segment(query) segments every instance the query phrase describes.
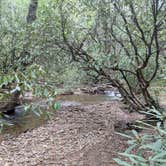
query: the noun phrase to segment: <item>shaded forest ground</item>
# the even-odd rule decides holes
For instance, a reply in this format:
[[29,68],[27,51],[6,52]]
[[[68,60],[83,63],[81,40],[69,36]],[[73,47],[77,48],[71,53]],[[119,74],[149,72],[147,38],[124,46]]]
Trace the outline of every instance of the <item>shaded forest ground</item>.
[[50,165],[57,166],[64,166],[62,165],[71,166],[111,166],[118,165],[111,159],[118,156],[117,152],[123,151],[126,146],[126,140],[115,134],[114,132],[116,128],[119,130],[123,131],[127,130],[126,122],[131,122],[135,119],[139,119],[143,117],[135,113],[130,114],[126,112],[121,109],[122,105],[116,101],[111,101],[109,102],[102,102],[98,104],[92,104],[84,106],[83,105],[77,106],[72,106],[62,107],[61,110],[57,111],[53,119],[46,124],[40,127],[22,134],[15,138],[6,139],[1,142],[0,151],[0,165],[4,165],[31,166],[37,165],[42,166]]

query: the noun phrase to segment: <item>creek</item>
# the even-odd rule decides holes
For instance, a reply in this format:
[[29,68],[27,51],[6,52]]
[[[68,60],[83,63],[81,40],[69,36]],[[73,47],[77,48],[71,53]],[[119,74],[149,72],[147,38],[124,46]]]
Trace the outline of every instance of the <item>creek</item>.
[[[27,131],[42,125],[43,124],[47,122],[48,118],[49,117],[45,114],[40,114],[42,115],[38,116],[31,111],[21,114],[14,114],[6,116],[2,119],[0,120],[8,124],[3,126],[2,134],[8,134],[15,135],[19,135],[19,134]],[[71,95],[63,95],[57,96],[56,101],[60,103],[61,105],[61,107],[70,107],[74,106],[85,105],[98,104],[102,102],[114,100],[118,100],[121,98],[112,91],[107,91],[106,93],[102,95],[100,94],[91,95],[87,94]]]
[[[28,112],[24,114],[13,115],[6,118],[0,120],[11,125],[6,125],[3,127],[2,134],[8,134],[15,135],[19,135],[19,134],[35,128],[47,122],[48,118],[49,117],[45,114],[40,114],[42,115],[38,116],[31,111]],[[108,101],[116,100],[120,100],[121,98],[120,94],[113,91],[106,91],[105,94],[100,94],[90,95],[85,93],[77,95],[76,94],[72,95],[63,95],[57,96],[56,101],[60,103],[61,105],[61,107],[68,107],[86,105],[97,104]],[[162,94],[159,98],[159,100],[162,105],[166,105],[166,95],[164,94]]]

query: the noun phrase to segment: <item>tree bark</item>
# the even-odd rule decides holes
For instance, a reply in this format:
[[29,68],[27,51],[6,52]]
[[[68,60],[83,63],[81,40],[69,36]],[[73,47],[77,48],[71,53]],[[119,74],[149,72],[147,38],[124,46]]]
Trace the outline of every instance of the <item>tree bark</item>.
[[[21,62],[22,62],[21,64],[23,68],[23,70],[25,70],[27,66],[31,65],[34,62],[30,61],[29,60],[31,56],[29,49],[28,51],[31,42],[30,39],[31,33],[31,29],[30,31],[27,27],[27,34],[25,38],[25,44],[23,46],[23,50],[20,54],[22,55],[20,56],[22,60]],[[27,18],[26,16],[27,25],[31,25],[37,18],[37,12],[38,4],[38,0],[31,0],[28,11]]]
[[37,16],[38,1],[39,0],[31,0],[31,2],[29,6],[29,11],[28,12],[27,19],[26,19],[28,24],[31,24],[36,20]]

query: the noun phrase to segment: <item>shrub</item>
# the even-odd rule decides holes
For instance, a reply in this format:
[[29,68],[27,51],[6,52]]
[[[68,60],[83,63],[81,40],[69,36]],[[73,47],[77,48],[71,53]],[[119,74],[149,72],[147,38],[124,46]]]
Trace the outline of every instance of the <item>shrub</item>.
[[[126,166],[130,166],[134,165],[139,166],[165,166],[166,164],[166,113],[165,111],[161,112],[154,109],[148,112],[144,113],[154,119],[158,119],[156,125],[150,124],[149,122],[145,122],[139,121],[140,125],[136,127],[138,127],[146,131],[147,132],[142,135],[138,133],[138,132],[134,130],[132,131],[133,135],[133,136],[126,135],[124,134],[119,134],[129,139],[128,142],[129,147],[126,149],[124,153],[118,153],[122,156],[127,159],[129,159],[127,161],[119,159],[120,158],[114,158],[114,159],[119,165]],[[133,153],[133,150],[137,152]]]

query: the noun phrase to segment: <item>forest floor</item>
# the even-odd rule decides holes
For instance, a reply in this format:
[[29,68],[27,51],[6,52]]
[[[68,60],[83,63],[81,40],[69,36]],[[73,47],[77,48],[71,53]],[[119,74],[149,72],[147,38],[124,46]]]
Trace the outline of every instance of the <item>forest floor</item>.
[[126,122],[131,122],[136,119],[144,118],[141,115],[134,113],[129,114],[127,111],[122,111],[122,105],[117,101],[110,101],[108,102],[103,102],[96,104],[83,105],[75,106],[69,106],[63,107],[55,113],[55,115],[52,120],[49,121],[45,124],[40,127],[19,135],[19,136],[8,139],[2,140],[0,146],[0,166],[114,166],[118,165],[111,159],[118,156],[118,152],[122,152],[126,147],[126,140],[115,133],[116,130],[120,131],[127,130]]

